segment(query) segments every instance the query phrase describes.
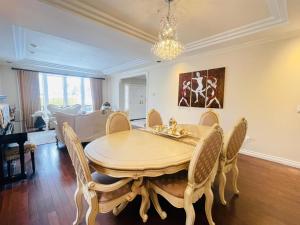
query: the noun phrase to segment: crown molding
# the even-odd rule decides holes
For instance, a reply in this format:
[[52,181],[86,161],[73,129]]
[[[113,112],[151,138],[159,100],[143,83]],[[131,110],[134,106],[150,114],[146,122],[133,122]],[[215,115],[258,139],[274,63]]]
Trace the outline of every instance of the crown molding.
[[123,32],[148,42],[153,43],[156,41],[157,37],[133,26],[118,19],[102,11],[98,10],[91,6],[85,3],[81,2],[77,0],[39,0],[41,1],[57,7],[66,9],[80,15],[101,23],[113,28],[114,28]]
[[287,23],[288,21],[287,4],[287,0],[267,0],[268,7],[270,12],[271,16],[267,18],[245,25],[214,35],[186,44],[185,48],[185,52],[189,52],[197,50],[206,47],[242,37],[265,30],[277,25]]
[[41,61],[28,59],[24,59],[16,62],[11,65],[11,66],[20,68],[25,69],[38,70],[45,72],[63,74],[70,75],[91,76],[95,76],[95,75],[103,77],[105,75],[100,71],[94,70],[76,67],[72,66],[68,66],[59,64],[52,63]]
[[131,69],[131,68],[140,66],[149,64],[152,61],[148,60],[147,60],[140,58],[133,60],[120,64],[119,65],[104,69],[105,70],[102,70],[104,74],[110,74],[127,70]]
[[26,41],[26,37],[24,28],[23,28],[19,26],[14,25],[12,26],[13,40],[14,44],[15,56],[16,60],[21,60],[25,58],[26,52],[26,47],[25,45]]

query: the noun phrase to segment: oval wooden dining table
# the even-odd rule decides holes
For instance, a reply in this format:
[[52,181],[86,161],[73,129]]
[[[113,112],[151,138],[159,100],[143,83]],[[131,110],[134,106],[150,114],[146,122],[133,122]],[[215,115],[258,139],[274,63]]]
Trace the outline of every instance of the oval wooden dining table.
[[90,163],[91,167],[100,173],[108,175],[113,177],[120,178],[130,177],[136,180],[132,187],[132,191],[142,196],[142,201],[140,209],[140,215],[145,223],[148,218],[146,213],[150,205],[149,195],[143,177],[156,177],[165,174],[171,174],[188,168],[195,146],[204,134],[208,131],[210,127],[195,125],[178,125],[189,131],[191,135],[187,137],[179,139],[173,139],[155,134],[149,129],[136,129],[119,132],[104,136],[97,139],[88,144],[85,148],[85,153]]

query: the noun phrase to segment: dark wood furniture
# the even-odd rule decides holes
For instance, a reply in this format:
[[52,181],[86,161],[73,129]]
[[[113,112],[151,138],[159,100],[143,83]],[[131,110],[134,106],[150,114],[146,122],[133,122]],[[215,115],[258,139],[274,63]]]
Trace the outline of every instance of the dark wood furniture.
[[[24,149],[24,144],[28,139],[27,132],[25,127],[22,122],[22,121],[18,122],[12,122],[8,124],[6,128],[1,131],[0,132],[0,185],[1,185],[16,181],[23,179],[26,179],[27,176],[25,170]],[[20,163],[21,169],[21,173],[10,177],[4,175],[4,152],[8,144],[12,144],[10,143],[16,143],[19,145]]]

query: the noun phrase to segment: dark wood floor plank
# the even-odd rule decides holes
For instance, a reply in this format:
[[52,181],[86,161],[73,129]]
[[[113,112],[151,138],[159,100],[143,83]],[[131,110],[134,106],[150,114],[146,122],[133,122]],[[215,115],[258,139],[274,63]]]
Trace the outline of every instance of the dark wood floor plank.
[[[217,192],[217,183],[214,188],[215,198],[213,209],[213,217],[217,225],[300,225],[300,170],[285,166],[246,156],[240,155],[238,164],[240,169],[238,184],[241,193],[240,196],[234,196],[231,185],[231,177],[229,176],[225,194],[228,201],[228,205],[224,207],[220,203]],[[73,169],[66,149],[57,149],[55,144],[46,144],[38,147],[36,154],[36,175],[25,181],[7,185],[3,189],[0,193],[0,225],[71,225],[75,217],[75,207],[73,197],[76,187],[75,174]],[[112,213],[98,215],[96,225],[138,225],[143,224],[138,213],[141,199],[139,197],[132,202],[127,207],[118,217],[113,216]],[[173,207],[164,199],[160,198],[161,205],[168,214],[167,220],[161,220],[152,206],[149,211],[149,221],[145,224],[152,225],[181,225],[185,224],[185,213],[183,209],[177,209]],[[205,216],[204,205],[205,199],[201,198],[195,205],[196,217],[195,225],[203,225],[208,224]],[[31,174],[31,169],[30,162],[27,162],[28,173]]]

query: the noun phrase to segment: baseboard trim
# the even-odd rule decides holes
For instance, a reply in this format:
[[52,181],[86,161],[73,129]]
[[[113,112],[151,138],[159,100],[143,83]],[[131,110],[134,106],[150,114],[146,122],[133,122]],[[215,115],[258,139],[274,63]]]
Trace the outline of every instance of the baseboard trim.
[[242,154],[258,158],[274,162],[285,165],[296,168],[300,169],[300,162],[295,161],[280,157],[268,155],[268,154],[261,153],[245,149],[243,149],[239,152]]

